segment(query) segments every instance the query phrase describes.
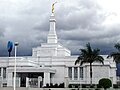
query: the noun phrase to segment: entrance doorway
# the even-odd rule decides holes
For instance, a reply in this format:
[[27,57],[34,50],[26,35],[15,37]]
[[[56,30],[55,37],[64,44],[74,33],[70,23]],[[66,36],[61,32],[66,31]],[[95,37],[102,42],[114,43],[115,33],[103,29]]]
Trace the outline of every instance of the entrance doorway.
[[[16,72],[18,73],[18,77],[20,77],[20,87],[26,87],[26,78],[29,78],[30,80],[30,82],[28,82],[32,85],[30,86],[36,86],[34,85],[38,86],[37,84],[38,82],[38,78],[40,75],[43,79],[44,77],[44,73],[42,72],[35,72],[37,73],[33,72],[26,72],[28,73],[24,72],[25,73],[21,72],[23,73],[19,72]],[[43,82],[42,80],[39,86],[41,87],[42,87],[43,83]]]
[[24,74],[21,74],[20,81],[21,79],[20,86],[21,87],[26,87],[26,76],[28,75]]

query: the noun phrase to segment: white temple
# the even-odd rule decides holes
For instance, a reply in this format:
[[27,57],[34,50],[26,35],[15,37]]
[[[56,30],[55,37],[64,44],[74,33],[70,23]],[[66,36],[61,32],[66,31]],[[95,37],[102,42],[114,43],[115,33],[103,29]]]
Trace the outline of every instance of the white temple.
[[[78,56],[71,56],[71,51],[60,44],[58,42],[56,31],[56,20],[53,12],[49,19],[50,25],[49,33],[47,39],[47,43],[42,43],[41,46],[39,46],[35,48],[33,48],[32,52],[32,56],[29,56],[17,57],[17,61],[16,64],[17,68],[16,75],[17,73],[16,86],[19,87],[28,87],[32,86],[37,87],[42,87],[46,85],[48,82],[48,84],[52,83],[54,84],[59,83],[63,83],[64,81],[66,88],[68,84],[90,84],[90,77],[89,64],[85,64],[81,66],[77,65],[74,65],[74,63]],[[107,59],[106,57],[108,56],[104,55],[103,56],[105,60],[103,65],[97,62],[93,63],[93,84],[98,84],[98,81],[102,78],[110,78],[115,85],[116,81],[116,66],[112,59]],[[1,83],[0,81],[1,86],[13,86],[14,67],[14,62],[15,58],[13,57],[0,57],[0,67]]]

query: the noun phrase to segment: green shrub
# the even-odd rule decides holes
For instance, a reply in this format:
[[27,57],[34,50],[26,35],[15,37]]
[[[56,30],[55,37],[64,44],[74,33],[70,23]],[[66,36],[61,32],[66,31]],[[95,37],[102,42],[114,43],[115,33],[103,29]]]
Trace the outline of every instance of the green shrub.
[[86,88],[86,85],[84,84],[82,84],[82,88]]
[[90,88],[94,88],[95,86],[94,85],[90,85]]
[[70,84],[67,86],[70,88],[72,88],[72,85]]
[[57,88],[58,88],[58,84],[57,83],[52,87]]
[[97,85],[97,88],[101,88],[103,87],[98,84]]
[[49,84],[47,83],[45,87],[45,88],[49,88]]
[[49,87],[52,88],[54,87],[53,82],[52,84],[51,82]]
[[110,88],[112,85],[112,83],[110,79],[106,78],[103,78],[99,80],[99,85],[103,87],[105,89]]
[[115,84],[114,83],[113,88],[119,88],[117,84]]
[[97,88],[96,88],[95,90],[102,90]]
[[64,83],[60,83],[59,86],[59,88],[64,88],[65,87]]

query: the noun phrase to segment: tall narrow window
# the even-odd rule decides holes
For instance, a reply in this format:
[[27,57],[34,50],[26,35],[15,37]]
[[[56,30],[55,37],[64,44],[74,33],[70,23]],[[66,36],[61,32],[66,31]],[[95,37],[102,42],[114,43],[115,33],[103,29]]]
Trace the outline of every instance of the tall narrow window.
[[74,80],[77,80],[78,76],[78,67],[74,67]]
[[83,67],[80,67],[80,78],[83,78]]
[[3,68],[3,78],[6,78],[6,68]]
[[72,78],[72,67],[68,67],[68,75],[71,80]]
[[1,67],[0,69],[0,77],[1,75]]

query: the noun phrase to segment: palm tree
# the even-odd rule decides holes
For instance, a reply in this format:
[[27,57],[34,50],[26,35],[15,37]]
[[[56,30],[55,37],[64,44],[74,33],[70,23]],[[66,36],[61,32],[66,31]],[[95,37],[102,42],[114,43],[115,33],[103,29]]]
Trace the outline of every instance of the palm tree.
[[90,43],[89,43],[87,44],[86,45],[86,49],[80,49],[81,53],[80,54],[75,62],[75,65],[79,63],[81,65],[83,65],[85,63],[89,63],[90,65],[90,83],[92,86],[92,63],[96,61],[100,62],[100,63],[104,64],[103,60],[104,62],[104,58],[103,57],[99,55],[100,50],[98,49],[92,49],[90,45]]
[[107,59],[108,58],[111,57],[109,58],[113,57],[113,61],[117,62],[116,63],[116,64],[120,63],[120,43],[116,43],[114,46],[117,50],[117,52],[113,52],[109,54],[111,55],[108,55]]

